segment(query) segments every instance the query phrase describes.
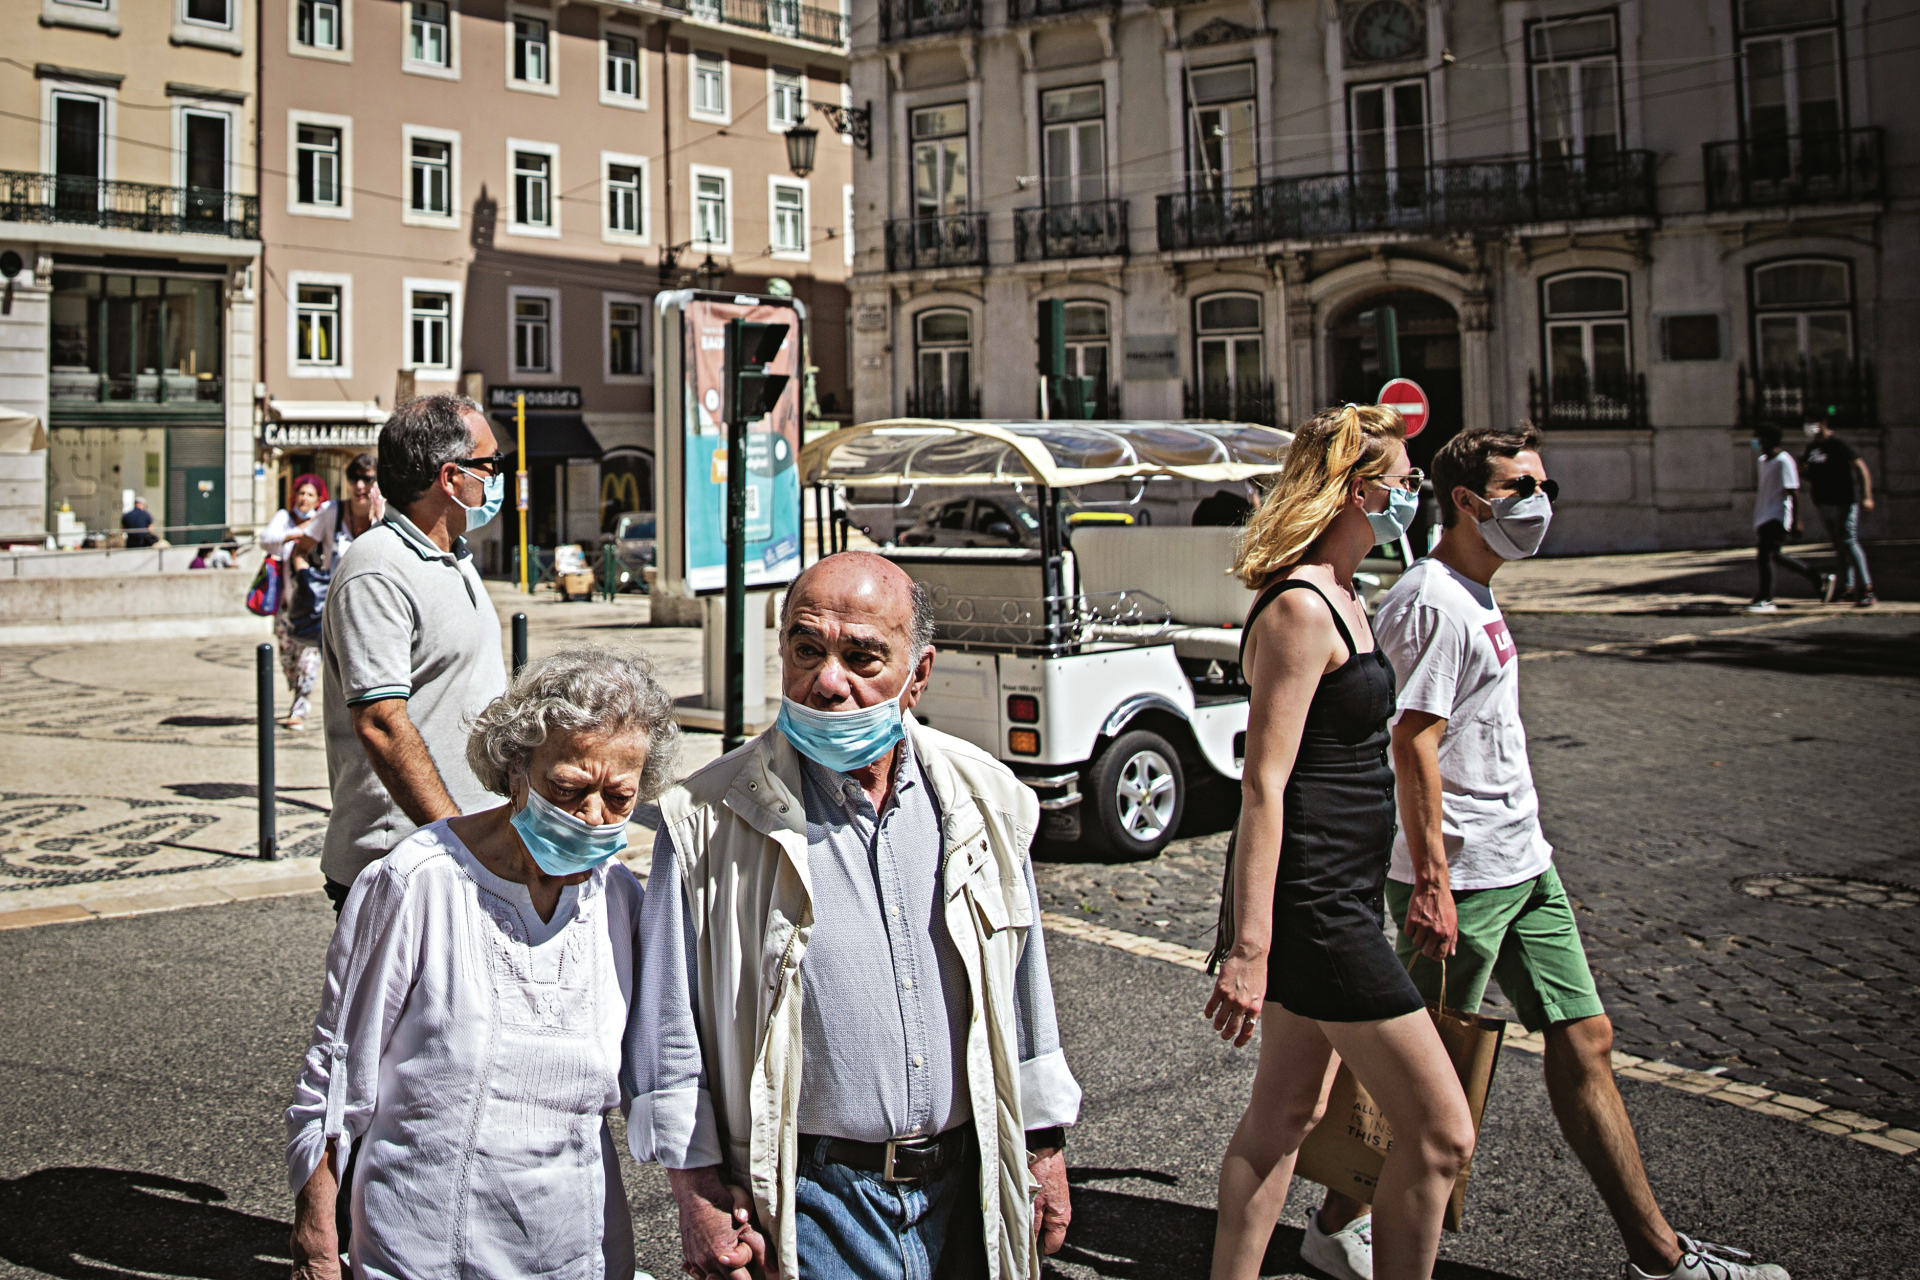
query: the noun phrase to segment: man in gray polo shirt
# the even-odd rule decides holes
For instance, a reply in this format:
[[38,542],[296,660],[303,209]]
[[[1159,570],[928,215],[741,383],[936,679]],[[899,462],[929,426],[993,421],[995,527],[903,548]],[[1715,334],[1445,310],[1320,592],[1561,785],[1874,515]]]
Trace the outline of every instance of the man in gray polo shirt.
[[502,504],[505,459],[479,406],[462,396],[438,395],[415,399],[396,411],[383,428],[378,443],[379,484],[388,501],[386,519],[356,540],[335,571],[322,620],[323,677],[328,764],[333,807],[320,866],[337,911],[360,872],[419,826],[499,802],[481,787],[466,763],[467,730],[472,718],[507,686],[498,619],[462,536],[490,520]]

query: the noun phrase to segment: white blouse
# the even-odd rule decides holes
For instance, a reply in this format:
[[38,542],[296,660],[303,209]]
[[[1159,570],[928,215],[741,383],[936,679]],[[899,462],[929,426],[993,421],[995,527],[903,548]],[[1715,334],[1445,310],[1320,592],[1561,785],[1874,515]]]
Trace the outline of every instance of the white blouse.
[[487,871],[441,820],[416,832],[361,874],[347,900],[329,949],[325,990],[287,1121],[289,1186],[297,1195],[335,1139],[335,1175],[344,1170],[352,1143],[360,1144],[351,1192],[353,1268],[368,1280],[421,1276],[625,1278],[633,1276],[631,1221],[604,1113],[621,1104],[618,1075],[633,986],[643,888],[623,865],[607,863],[581,885],[566,887],[550,922],[538,919],[526,888]]

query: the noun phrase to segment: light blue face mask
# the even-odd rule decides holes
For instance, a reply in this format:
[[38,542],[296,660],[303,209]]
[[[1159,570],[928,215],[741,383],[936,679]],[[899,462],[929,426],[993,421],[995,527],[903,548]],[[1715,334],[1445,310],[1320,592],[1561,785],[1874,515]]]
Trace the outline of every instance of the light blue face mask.
[[1376,545],[1388,545],[1402,538],[1411,524],[1418,509],[1418,494],[1396,486],[1387,490],[1389,497],[1389,507],[1382,513],[1367,512],[1367,517],[1376,539]]
[[462,472],[483,480],[483,501],[478,507],[463,507],[467,512],[466,533],[471,533],[487,524],[497,516],[503,505],[505,490],[505,475],[499,474],[483,477],[461,466]]
[[897,696],[874,705],[843,712],[819,711],[784,696],[776,724],[797,751],[827,768],[843,774],[876,762],[892,749],[905,735]]
[[591,824],[555,806],[528,784],[526,805],[510,819],[535,862],[546,875],[559,877],[590,871],[627,848],[626,824],[623,820],[601,825]]

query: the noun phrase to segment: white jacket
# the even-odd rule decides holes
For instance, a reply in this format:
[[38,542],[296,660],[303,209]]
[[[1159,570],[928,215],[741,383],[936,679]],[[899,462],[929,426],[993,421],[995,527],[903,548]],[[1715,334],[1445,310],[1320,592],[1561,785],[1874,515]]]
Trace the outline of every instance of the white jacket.
[[[802,1056],[800,966],[813,926],[800,756],[777,729],[770,730],[699,771],[661,797],[662,830],[671,842],[693,919],[699,1029],[707,1079],[734,1179],[744,1181],[783,1272],[797,1255],[795,1195]],[[1033,1181],[1026,1168],[1015,1000],[1016,971],[1032,916],[1023,869],[1039,814],[1036,798],[1005,766],[969,743],[920,725],[908,714],[905,727],[941,814],[944,849],[945,923],[966,967],[971,997],[964,1068],[980,1153],[981,1195],[990,1280],[1038,1277],[1039,1258],[1031,1240]]]

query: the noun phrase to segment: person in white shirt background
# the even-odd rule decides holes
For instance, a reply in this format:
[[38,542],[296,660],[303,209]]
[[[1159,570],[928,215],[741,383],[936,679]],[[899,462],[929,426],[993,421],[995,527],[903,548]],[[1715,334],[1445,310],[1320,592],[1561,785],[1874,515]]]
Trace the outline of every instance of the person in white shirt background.
[[[1397,716],[1391,736],[1400,820],[1386,897],[1400,932],[1395,948],[1424,996],[1455,1009],[1477,1011],[1489,981],[1495,979],[1529,1031],[1544,1032],[1546,1089],[1559,1126],[1617,1223],[1628,1257],[1623,1280],[1789,1280],[1784,1269],[1674,1231],[1658,1207],[1611,1067],[1613,1032],[1585,958],[1572,908],[1541,826],[1519,705],[1517,647],[1489,587],[1503,564],[1535,555],[1545,538],[1560,487],[1547,476],[1537,429],[1467,431],[1446,442],[1433,459],[1433,483],[1444,530],[1431,556],[1416,562],[1384,597],[1374,619],[1375,636],[1397,673]],[[1372,1280],[1369,1206],[1331,1192],[1309,1226],[1301,1256],[1338,1280]]]
[[1756,455],[1756,493],[1753,522],[1758,542],[1758,589],[1746,612],[1759,613],[1778,611],[1773,596],[1775,563],[1785,566],[1809,579],[1823,601],[1830,595],[1828,579],[1783,550],[1789,534],[1800,535],[1802,526],[1798,497],[1800,482],[1795,460],[1783,449],[1781,428],[1765,422],[1758,427],[1751,443]]
[[308,531],[313,521],[332,505],[325,481],[316,474],[306,473],[295,478],[289,489],[289,506],[276,512],[258,538],[267,556],[282,560],[280,607],[274,616],[274,628],[284,677],[293,696],[288,715],[279,722],[288,729],[302,730],[312,692],[320,671],[320,653],[317,638],[304,639],[295,634],[291,617],[296,569],[304,565],[299,541]]

